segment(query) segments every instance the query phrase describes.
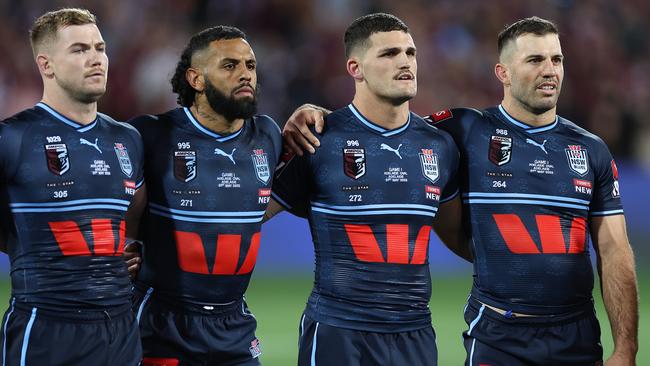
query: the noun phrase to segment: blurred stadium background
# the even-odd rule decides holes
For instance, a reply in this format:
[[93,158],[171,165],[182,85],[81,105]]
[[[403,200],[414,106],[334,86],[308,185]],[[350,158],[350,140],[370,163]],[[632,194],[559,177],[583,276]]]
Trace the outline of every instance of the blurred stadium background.
[[[41,97],[42,84],[30,52],[27,32],[34,19],[43,12],[66,6],[86,6],[99,17],[99,26],[108,45],[110,66],[108,94],[100,101],[100,111],[122,120],[141,113],[159,113],[176,106],[169,81],[179,54],[192,33],[216,24],[232,24],[246,31],[259,63],[258,75],[261,86],[260,113],[270,114],[281,125],[296,106],[309,101],[334,109],[350,101],[354,86],[345,72],[341,34],[353,19],[368,12],[388,11],[404,19],[411,28],[418,50],[420,91],[411,108],[422,115],[453,106],[487,107],[499,103],[502,89],[491,71],[496,58],[496,33],[507,24],[522,17],[536,15],[553,20],[560,26],[566,74],[558,112],[605,139],[618,162],[630,238],[637,257],[641,303],[641,327],[639,365],[650,365],[650,301],[645,297],[650,295],[650,227],[646,211],[650,204],[650,4],[645,0],[536,0],[469,1],[465,0],[418,1],[326,0],[193,0],[91,1],[0,0],[0,119],[35,104]],[[310,236],[305,222],[284,214],[264,226],[263,243],[247,299],[257,316],[265,366],[295,365],[298,320],[311,286],[313,258]],[[464,357],[460,334],[465,328],[461,313],[471,282],[471,267],[446,251],[439,243],[432,243],[430,257],[433,280],[433,294],[431,305],[442,366],[462,364]],[[606,355],[612,351],[612,342],[606,317],[596,290]],[[0,301],[9,299],[7,256],[1,258]]]

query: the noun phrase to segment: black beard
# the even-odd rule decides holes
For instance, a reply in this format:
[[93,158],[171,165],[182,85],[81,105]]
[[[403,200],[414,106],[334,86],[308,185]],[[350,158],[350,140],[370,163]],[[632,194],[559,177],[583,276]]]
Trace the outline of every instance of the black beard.
[[252,117],[257,111],[257,102],[256,98],[257,92],[257,88],[252,99],[237,100],[232,96],[227,96],[213,86],[209,80],[206,80],[205,93],[210,107],[217,113],[223,116],[226,120],[231,121],[238,119],[247,119]]

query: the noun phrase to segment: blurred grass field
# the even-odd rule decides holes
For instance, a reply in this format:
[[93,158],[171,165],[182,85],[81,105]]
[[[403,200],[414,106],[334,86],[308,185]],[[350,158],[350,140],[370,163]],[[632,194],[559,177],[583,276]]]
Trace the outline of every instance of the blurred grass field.
[[[296,364],[298,327],[298,322],[311,288],[312,281],[311,274],[275,275],[258,271],[254,275],[247,293],[247,302],[259,321],[257,335],[261,341],[263,352],[261,360],[264,366],[284,366]],[[433,277],[433,297],[430,304],[433,316],[433,322],[437,335],[437,343],[439,354],[439,366],[462,365],[466,354],[462,346],[461,333],[467,327],[462,319],[462,311],[471,283],[471,275],[464,275],[455,277]],[[650,277],[639,275],[641,300],[640,349],[637,359],[637,365],[650,365],[650,349],[647,348],[650,343],[650,321],[646,317],[650,312],[650,302],[644,300],[644,294],[650,294]],[[608,321],[599,296],[597,296],[597,310],[603,333],[602,339],[606,357],[613,349]],[[8,303],[10,289],[8,280],[0,281],[0,299]]]

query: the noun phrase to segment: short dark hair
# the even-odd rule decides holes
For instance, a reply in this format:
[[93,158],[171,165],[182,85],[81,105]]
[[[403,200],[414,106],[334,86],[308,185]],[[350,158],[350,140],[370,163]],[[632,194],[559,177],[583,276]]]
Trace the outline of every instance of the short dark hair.
[[211,42],[219,40],[226,40],[240,38],[246,40],[246,36],[244,32],[235,27],[229,26],[215,26],[201,31],[191,37],[189,43],[184,50],[176,67],[175,72],[171,80],[172,89],[174,93],[178,94],[177,102],[182,106],[189,107],[194,103],[196,91],[189,83],[186,78],[186,72],[191,67],[192,57],[199,51],[203,50],[208,47]]
[[76,8],[64,8],[54,11],[46,12],[37,19],[32,26],[29,32],[30,42],[34,56],[37,56],[41,46],[53,42],[56,38],[58,30],[65,27],[76,25],[96,24],[96,16],[86,9]]
[[522,19],[504,28],[498,35],[498,53],[500,56],[502,51],[508,42],[513,41],[523,34],[527,34],[529,33],[541,36],[548,34],[560,34],[557,27],[553,22],[534,16],[528,18]]
[[401,31],[409,34],[409,28],[402,20],[391,14],[383,13],[374,13],[360,17],[353,21],[347,29],[344,36],[345,54],[349,58],[353,50],[358,47],[369,47],[368,40],[372,34],[380,32]]

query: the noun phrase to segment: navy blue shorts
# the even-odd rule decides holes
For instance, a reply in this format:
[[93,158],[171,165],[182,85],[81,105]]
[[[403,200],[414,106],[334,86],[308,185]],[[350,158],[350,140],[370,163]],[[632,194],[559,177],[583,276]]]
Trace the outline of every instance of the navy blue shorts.
[[435,332],[431,326],[421,329],[412,331],[392,333],[384,333],[361,331],[331,326],[317,322],[303,314],[300,326],[298,366],[374,366],[378,365],[387,366],[437,366],[437,352]]
[[580,311],[552,316],[528,317],[507,317],[470,298],[465,313],[465,320],[470,328],[463,333],[465,349],[467,353],[466,366],[530,366],[534,365],[547,366],[597,366],[602,365],[603,351],[600,342],[600,327],[593,308],[591,305]]
[[176,303],[156,295],[153,289],[144,290],[136,288],[133,308],[139,323],[144,357],[142,366],[230,365],[260,365],[261,345],[255,334],[257,324],[254,316],[249,311],[244,300],[239,301],[228,306],[216,307],[204,307],[196,305]]
[[134,315],[129,305],[114,309],[107,309],[103,311],[52,311],[13,302],[5,314],[2,325],[2,363],[7,366],[31,365],[66,366],[85,366],[89,365],[106,366],[122,365],[135,366],[139,364],[142,356],[139,333]]

